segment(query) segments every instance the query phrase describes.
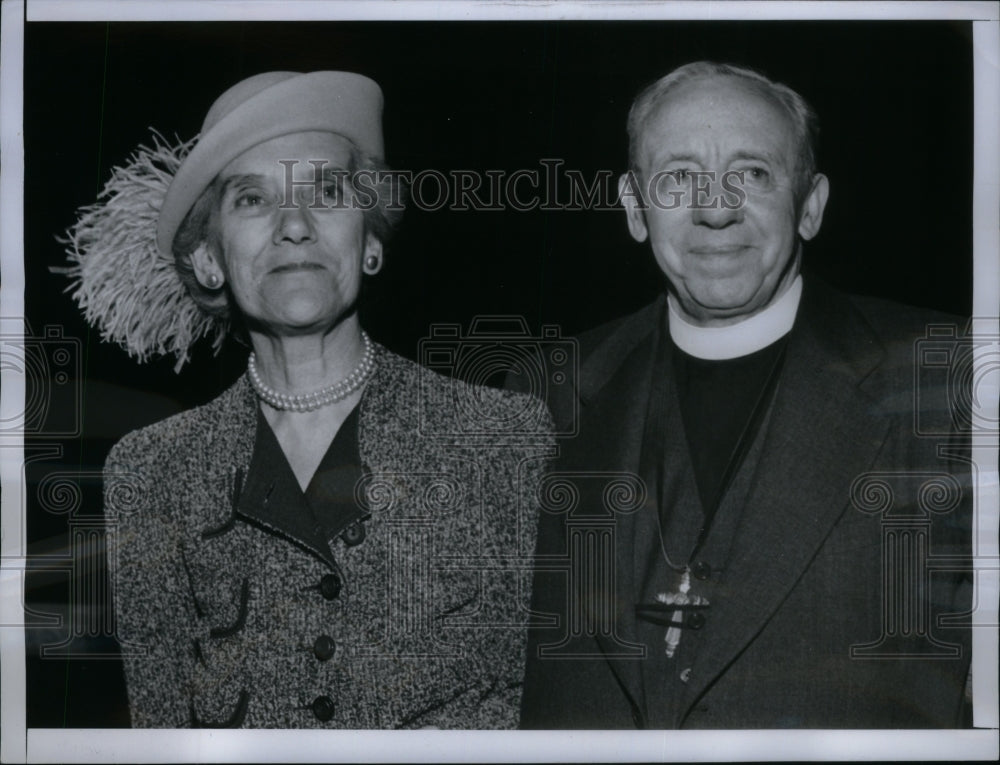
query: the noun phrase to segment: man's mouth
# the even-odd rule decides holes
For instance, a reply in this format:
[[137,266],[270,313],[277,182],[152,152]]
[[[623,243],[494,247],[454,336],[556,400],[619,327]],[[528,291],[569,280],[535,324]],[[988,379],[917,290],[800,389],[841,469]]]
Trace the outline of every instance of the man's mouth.
[[736,254],[748,249],[747,245],[737,244],[729,244],[725,245],[703,245],[690,248],[690,252],[697,255],[721,255]]

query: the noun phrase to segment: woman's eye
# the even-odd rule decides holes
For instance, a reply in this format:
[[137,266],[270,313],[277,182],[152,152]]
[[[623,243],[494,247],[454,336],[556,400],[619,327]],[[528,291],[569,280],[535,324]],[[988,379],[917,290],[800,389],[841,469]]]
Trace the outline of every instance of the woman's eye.
[[265,202],[264,194],[254,191],[246,191],[238,194],[234,200],[234,205],[238,208],[253,208],[262,206]]
[[325,179],[319,184],[320,192],[320,197],[327,207],[342,207],[348,194],[348,183],[343,174],[338,172],[337,174]]

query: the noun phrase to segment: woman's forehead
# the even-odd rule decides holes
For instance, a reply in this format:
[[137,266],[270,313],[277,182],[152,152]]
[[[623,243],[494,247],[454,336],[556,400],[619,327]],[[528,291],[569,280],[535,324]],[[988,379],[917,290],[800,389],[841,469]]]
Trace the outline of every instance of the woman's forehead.
[[316,171],[326,168],[348,169],[354,145],[346,138],[338,134],[320,131],[311,131],[288,134],[276,137],[258,144],[242,153],[228,163],[218,175],[223,179],[235,175],[284,175],[290,171],[297,177],[312,177]]

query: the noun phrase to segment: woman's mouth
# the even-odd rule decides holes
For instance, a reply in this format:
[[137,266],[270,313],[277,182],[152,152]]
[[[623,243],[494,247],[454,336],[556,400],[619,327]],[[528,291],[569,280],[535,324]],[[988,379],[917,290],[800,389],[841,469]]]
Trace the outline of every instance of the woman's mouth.
[[271,269],[269,273],[273,274],[286,273],[300,271],[306,271],[321,270],[324,268],[321,264],[313,262],[296,262],[294,263],[288,263],[277,266]]

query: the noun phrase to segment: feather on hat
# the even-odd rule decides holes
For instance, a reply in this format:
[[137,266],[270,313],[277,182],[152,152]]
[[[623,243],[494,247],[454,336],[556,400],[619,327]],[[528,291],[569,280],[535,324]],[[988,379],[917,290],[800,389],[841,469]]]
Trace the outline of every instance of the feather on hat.
[[176,270],[172,250],[173,238],[190,208],[217,175],[232,159],[261,142],[292,133],[320,130],[342,134],[371,156],[383,157],[381,118],[383,101],[380,87],[366,76],[345,72],[268,72],[244,80],[224,92],[210,108],[198,137],[172,146],[154,129],[152,145],[139,147],[124,166],[116,167],[94,204],[79,209],[77,222],[58,241],[67,246],[68,266],[51,270],[68,275],[72,281],[67,289],[83,311],[87,321],[101,331],[101,339],[118,343],[142,363],[155,355],[176,355],[175,373],[188,361],[192,344],[209,335],[217,354],[230,327],[229,320],[205,313],[187,291]]
[[176,355],[175,373],[188,361],[191,346],[202,337],[211,336],[214,350],[218,352],[230,325],[227,320],[207,314],[199,308],[179,278],[172,255],[164,254],[156,245],[156,229],[161,205],[170,183],[195,140],[171,146],[154,130],[152,145],[139,147],[124,166],[115,167],[95,204],[80,208],[78,220],[59,241],[66,245],[70,266],[53,270],[71,277],[72,283],[67,288],[91,325],[101,330],[101,339],[117,343],[141,363],[156,355]]

